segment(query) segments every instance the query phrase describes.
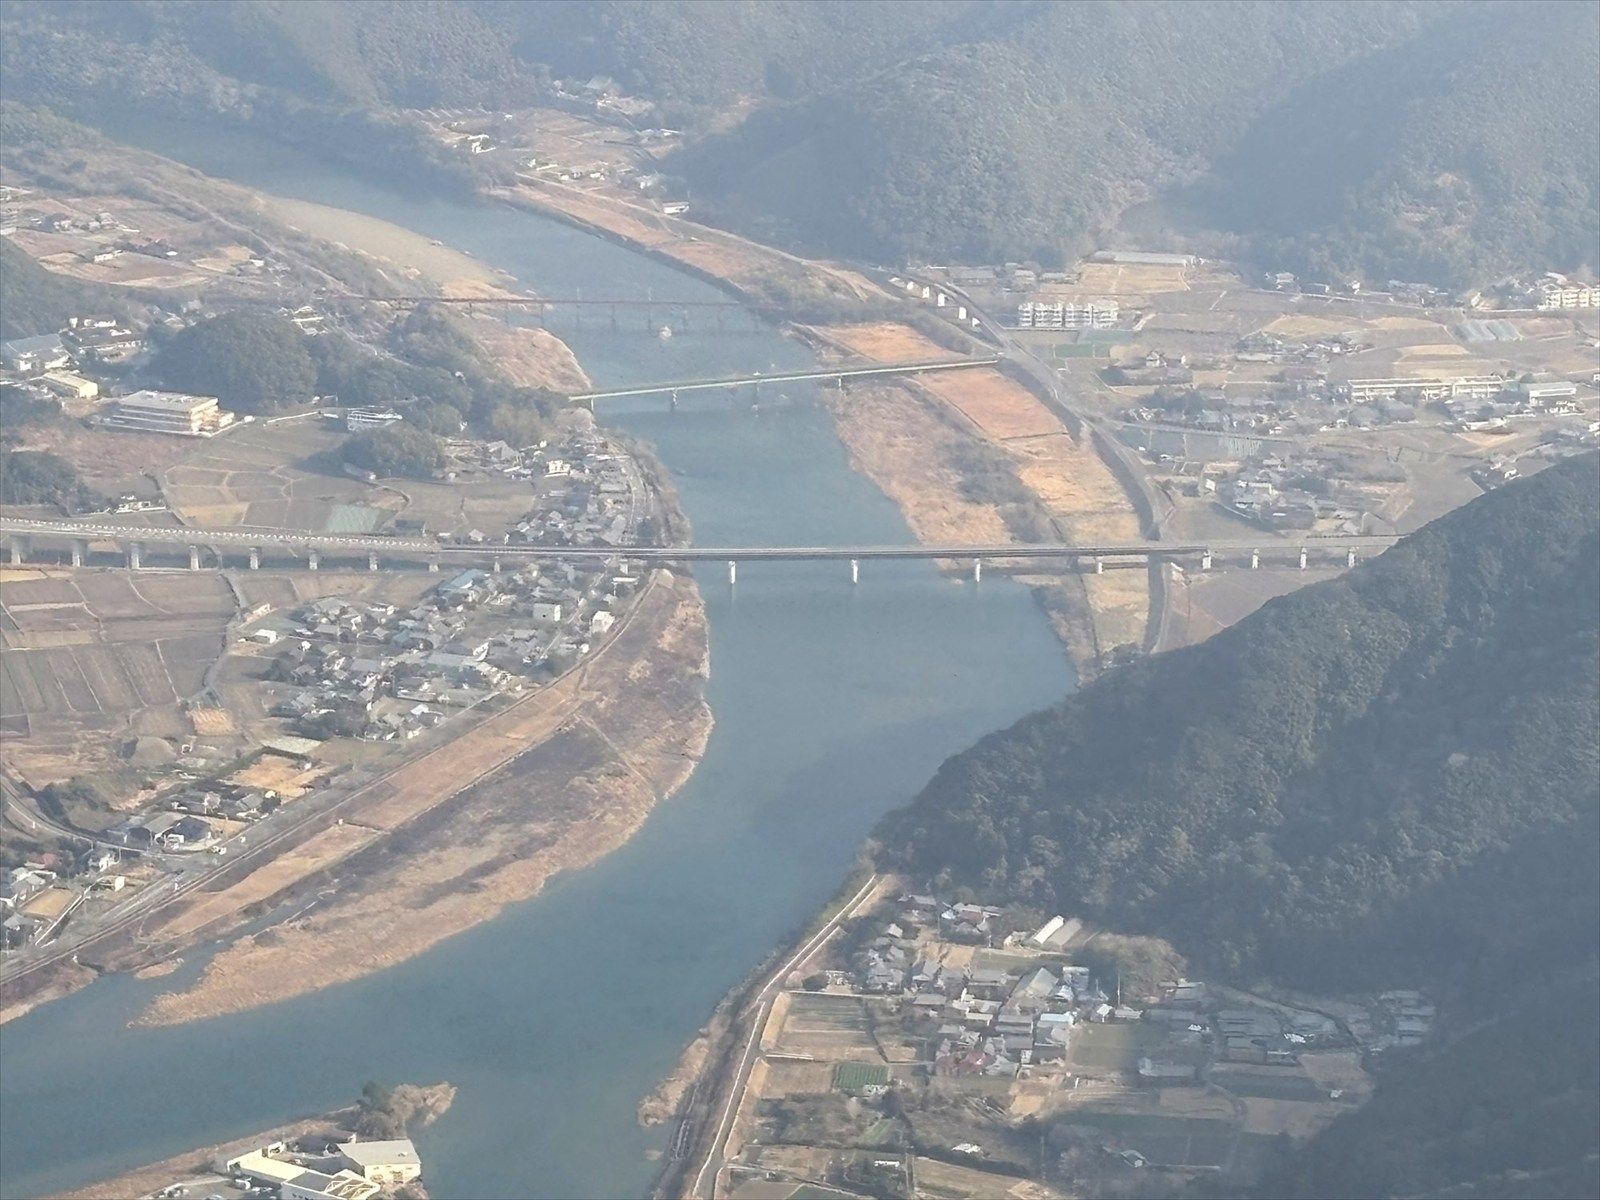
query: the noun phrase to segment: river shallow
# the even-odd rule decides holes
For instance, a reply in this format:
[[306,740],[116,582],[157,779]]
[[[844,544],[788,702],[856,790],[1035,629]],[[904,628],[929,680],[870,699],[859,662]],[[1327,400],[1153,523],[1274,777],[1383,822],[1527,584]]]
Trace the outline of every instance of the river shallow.
[[[908,800],[949,753],[1067,692],[1073,679],[1063,653],[1027,592],[1003,579],[954,582],[924,563],[866,563],[854,588],[842,563],[746,564],[734,589],[719,566],[698,573],[710,618],[712,673],[707,695],[718,723],[698,772],[622,849],[486,923],[384,973],[260,1010],[169,1029],[126,1028],[150,996],[193,976],[198,960],[166,979],[111,978],[0,1028],[0,1195],[35,1196],[350,1101],[365,1080],[455,1083],[460,1089],[452,1111],[417,1138],[435,1198],[623,1197],[646,1191],[668,1131],[639,1129],[633,1113],[725,991],[839,887],[865,834],[885,811]],[[701,543],[906,543],[912,539],[894,505],[850,468],[826,414],[798,384],[755,411],[725,398],[686,403],[676,415],[647,400],[600,417],[656,444]],[[167,130],[150,147],[249,186],[377,216],[463,249],[544,293],[695,298],[719,293],[661,263],[554,221],[511,208],[405,197],[268,146]],[[689,328],[666,340],[603,320],[557,326],[597,385],[765,369],[810,361],[810,351],[774,329],[740,318],[726,331]]]

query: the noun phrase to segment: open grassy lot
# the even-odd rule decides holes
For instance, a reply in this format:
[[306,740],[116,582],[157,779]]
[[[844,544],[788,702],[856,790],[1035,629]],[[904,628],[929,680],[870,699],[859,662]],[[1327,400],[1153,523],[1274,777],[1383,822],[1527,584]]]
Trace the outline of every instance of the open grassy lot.
[[1073,1069],[1086,1073],[1117,1073],[1134,1070],[1140,1057],[1163,1045],[1166,1039],[1160,1030],[1144,1023],[1085,1025],[1074,1028],[1067,1059]]

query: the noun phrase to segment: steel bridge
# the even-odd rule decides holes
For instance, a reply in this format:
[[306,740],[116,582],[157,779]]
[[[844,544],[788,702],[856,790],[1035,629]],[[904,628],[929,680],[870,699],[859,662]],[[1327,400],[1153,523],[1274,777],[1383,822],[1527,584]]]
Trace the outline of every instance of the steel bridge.
[[668,394],[674,397],[683,392],[750,387],[758,390],[764,384],[825,380],[843,381],[849,379],[919,374],[994,366],[1000,361],[997,356],[989,356],[890,363],[874,363],[805,368],[789,371],[759,372],[730,376],[637,384],[572,394],[572,400],[592,405],[594,401],[647,395]]

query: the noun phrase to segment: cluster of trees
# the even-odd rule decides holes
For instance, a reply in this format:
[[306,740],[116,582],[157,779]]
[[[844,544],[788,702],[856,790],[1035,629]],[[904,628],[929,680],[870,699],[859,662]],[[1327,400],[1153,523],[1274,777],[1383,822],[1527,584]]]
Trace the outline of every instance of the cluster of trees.
[[430,478],[445,462],[441,443],[435,435],[409,424],[399,424],[354,434],[344,443],[341,453],[346,463],[381,477]]
[[1383,1075],[1372,1101],[1336,1122],[1264,1180],[1258,1195],[1275,1198],[1449,1196],[1464,1200],[1502,1200],[1507,1197],[1589,1197],[1600,1195],[1600,1162],[1594,1154],[1595,1131],[1600,1125],[1600,993],[1593,979],[1567,980],[1549,989],[1530,990],[1513,1013],[1489,1023],[1423,1060],[1396,1065]]
[[[1593,839],[1578,836],[1594,818],[1600,737],[1600,493],[1593,456],[1567,462],[1456,511],[1350,575],[1282,598],[1205,644],[1129,665],[947,762],[912,806],[889,818],[880,834],[889,858],[944,887],[965,884],[984,894],[1097,917],[1113,927],[1162,934],[1205,969],[1341,991],[1430,980],[1469,992],[1547,955],[1592,953],[1600,883]],[[1553,856],[1569,868],[1556,884],[1545,865]]]
[[282,316],[249,312],[229,313],[202,321],[170,337],[160,348],[150,370],[166,387],[220,397],[226,406],[247,413],[265,413],[284,406],[308,402],[313,395],[337,396],[341,405],[389,407],[403,412],[409,424],[428,434],[451,436],[467,427],[485,437],[524,446],[536,441],[565,398],[545,389],[515,387],[487,362],[452,317],[419,309],[396,323],[384,347],[375,350],[338,331],[308,337]]
[[72,464],[53,453],[29,450],[0,450],[0,503],[23,505],[47,504],[59,506],[70,513],[99,510],[104,507],[105,498],[86,484]]
[[175,334],[162,345],[150,368],[167,388],[221,398],[227,408],[250,414],[263,414],[284,406],[310,402],[317,382],[317,370],[307,343],[309,339],[284,317],[237,311],[201,321]]

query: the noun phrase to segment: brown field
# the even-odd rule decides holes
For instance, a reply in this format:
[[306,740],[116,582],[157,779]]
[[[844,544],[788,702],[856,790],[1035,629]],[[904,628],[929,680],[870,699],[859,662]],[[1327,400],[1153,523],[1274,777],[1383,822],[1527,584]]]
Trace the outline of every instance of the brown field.
[[1277,316],[1263,327],[1263,331],[1286,338],[1313,338],[1357,333],[1363,322],[1355,318],[1343,319],[1297,314]]
[[817,332],[829,341],[843,346],[861,357],[875,361],[900,362],[949,357],[951,353],[915,329],[897,322],[882,321],[876,322],[818,327]]
[[52,921],[63,914],[75,897],[75,893],[64,887],[50,887],[28,901],[20,910],[26,914]]
[[228,776],[225,782],[252,789],[276,791],[281,797],[294,798],[303,794],[320,776],[326,773],[325,768],[305,766],[295,759],[269,752],[262,755],[247,766]]
[[998,1197],[1010,1197],[1014,1200],[1046,1200],[1056,1194],[1043,1184],[1034,1181],[1018,1180],[973,1168],[918,1156],[915,1160],[915,1172],[919,1196],[925,1196],[932,1200],[991,1200]]
[[1081,295],[1126,297],[1185,291],[1190,289],[1189,270],[1179,266],[1133,265],[1084,262],[1080,267],[1077,288]]
[[221,653],[223,630],[234,604],[224,581],[211,573],[178,577],[91,571],[53,577],[43,573],[8,580],[0,604],[0,718],[25,721],[26,734],[8,741],[8,760],[30,784],[41,785],[82,773],[107,770],[119,764],[119,739],[137,735],[184,736],[192,729],[178,701],[199,692],[206,671]]
[[838,432],[849,453],[852,467],[873,479],[897,503],[916,537],[923,542],[991,544],[1012,540],[1004,518],[994,505],[973,501],[960,492],[961,455],[970,444],[970,435],[954,428],[939,408],[915,390],[891,385],[855,385],[832,407]]
[[231,716],[226,710],[218,708],[194,707],[189,710],[189,716],[197,736],[223,736],[237,732],[236,726]]

